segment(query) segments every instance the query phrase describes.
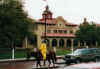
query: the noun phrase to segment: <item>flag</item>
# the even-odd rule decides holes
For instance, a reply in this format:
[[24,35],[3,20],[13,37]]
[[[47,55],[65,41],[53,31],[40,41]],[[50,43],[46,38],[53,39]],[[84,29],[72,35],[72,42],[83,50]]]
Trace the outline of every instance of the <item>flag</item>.
[[43,43],[40,45],[40,49],[44,60],[46,60],[46,54],[47,50],[46,45],[47,44]]

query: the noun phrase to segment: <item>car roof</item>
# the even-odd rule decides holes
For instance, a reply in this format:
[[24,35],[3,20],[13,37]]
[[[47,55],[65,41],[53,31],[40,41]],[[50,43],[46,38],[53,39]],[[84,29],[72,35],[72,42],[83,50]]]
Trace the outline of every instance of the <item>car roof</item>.
[[78,50],[87,50],[94,49],[98,49],[99,51],[99,48],[83,48],[79,49],[75,49]]

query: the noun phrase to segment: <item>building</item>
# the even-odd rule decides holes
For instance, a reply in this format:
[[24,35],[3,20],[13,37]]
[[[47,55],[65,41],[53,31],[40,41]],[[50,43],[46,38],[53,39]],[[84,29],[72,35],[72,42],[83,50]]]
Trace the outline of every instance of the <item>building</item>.
[[[38,48],[45,39],[47,43],[47,47],[60,47],[69,48],[73,47],[74,43],[75,45],[75,39],[74,41],[75,35],[76,30],[77,32],[78,26],[79,25],[71,23],[66,21],[67,20],[62,19],[64,18],[60,16],[56,18],[53,18],[53,13],[50,11],[48,6],[46,6],[46,7],[42,14],[42,18],[35,22],[34,29],[34,31],[37,36],[37,47],[38,45]],[[45,29],[46,27],[46,31]]]

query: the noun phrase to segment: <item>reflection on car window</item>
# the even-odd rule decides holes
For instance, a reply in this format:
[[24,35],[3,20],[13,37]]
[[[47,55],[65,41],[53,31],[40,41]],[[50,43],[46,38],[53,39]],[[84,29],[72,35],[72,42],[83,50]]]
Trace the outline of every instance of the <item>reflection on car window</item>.
[[85,49],[79,49],[75,51],[74,50],[74,54],[90,54],[91,52],[89,50]]
[[98,49],[78,49],[74,51],[73,54],[78,55],[82,54],[80,55],[84,54],[83,55],[87,54],[91,54],[100,53],[100,50]]
[[82,52],[82,50],[80,49],[76,49],[78,50],[74,51],[74,54],[81,54]]
[[90,50],[86,50],[85,52],[84,50],[82,54],[91,54],[91,51]]

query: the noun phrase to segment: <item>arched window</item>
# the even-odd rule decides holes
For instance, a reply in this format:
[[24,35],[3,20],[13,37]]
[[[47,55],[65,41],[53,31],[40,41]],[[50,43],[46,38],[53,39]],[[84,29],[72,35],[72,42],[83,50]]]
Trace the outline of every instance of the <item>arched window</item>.
[[60,39],[59,44],[60,47],[64,47],[64,40],[62,39]]
[[52,45],[53,47],[57,46],[57,40],[55,39],[52,40]]
[[67,42],[67,46],[66,44],[67,48],[71,48],[71,39],[68,39]]

